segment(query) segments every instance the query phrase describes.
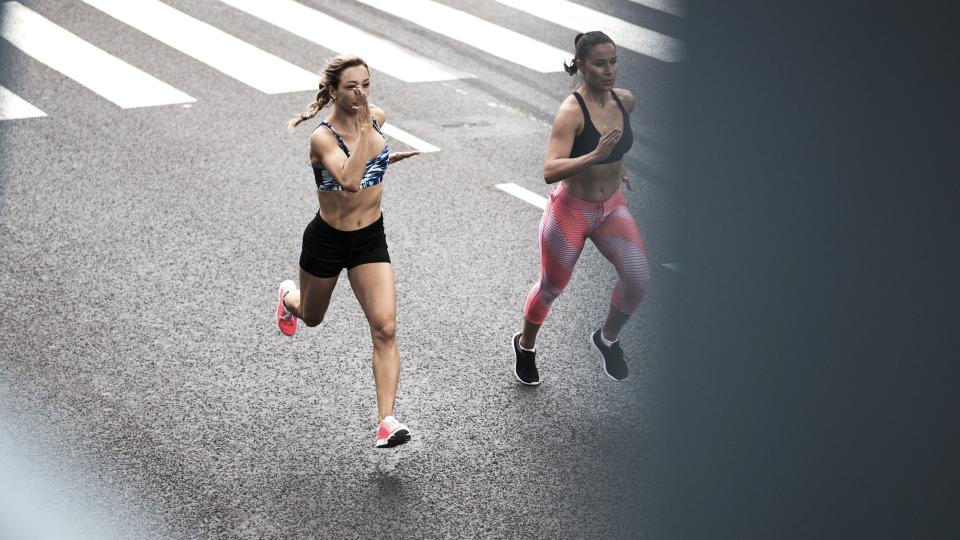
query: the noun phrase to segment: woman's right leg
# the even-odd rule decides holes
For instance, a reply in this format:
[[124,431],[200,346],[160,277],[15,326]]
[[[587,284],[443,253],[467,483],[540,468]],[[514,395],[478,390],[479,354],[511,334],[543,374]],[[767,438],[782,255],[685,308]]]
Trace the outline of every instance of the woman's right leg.
[[307,326],[312,327],[319,325],[323,320],[330,303],[332,293],[339,278],[339,274],[333,277],[321,278],[313,275],[300,268],[299,272],[300,288],[289,292],[283,297],[284,307],[298,318],[304,321]]
[[535,346],[537,334],[552,304],[569,282],[574,267],[584,246],[589,226],[587,216],[582,212],[564,204],[562,198],[563,189],[558,187],[551,195],[539,227],[539,236],[541,271],[539,279],[529,293],[524,306],[524,318],[522,332],[513,336],[512,343],[516,358],[514,374],[521,383],[532,386],[540,384],[540,378],[535,359]]
[[582,211],[565,205],[560,194],[563,190],[556,190],[551,196],[539,226],[539,237],[541,270],[539,279],[529,293],[524,306],[524,318],[523,331],[519,340],[521,347],[532,350],[535,346],[537,334],[552,304],[568,284],[577,261],[584,247],[590,225],[588,218]]

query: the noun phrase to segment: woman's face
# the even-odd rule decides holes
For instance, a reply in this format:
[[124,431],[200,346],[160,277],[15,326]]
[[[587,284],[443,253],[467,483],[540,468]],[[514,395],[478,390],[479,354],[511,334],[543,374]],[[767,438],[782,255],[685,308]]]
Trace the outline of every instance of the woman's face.
[[594,46],[585,59],[578,60],[580,69],[583,74],[585,83],[593,89],[602,91],[611,90],[614,86],[618,71],[617,52],[615,45],[611,43],[603,43]]
[[365,66],[360,65],[348,68],[341,72],[340,81],[336,91],[337,105],[348,111],[354,110],[353,107],[356,106],[356,99],[354,95],[354,89],[359,87],[369,102],[370,90],[370,81],[369,72]]

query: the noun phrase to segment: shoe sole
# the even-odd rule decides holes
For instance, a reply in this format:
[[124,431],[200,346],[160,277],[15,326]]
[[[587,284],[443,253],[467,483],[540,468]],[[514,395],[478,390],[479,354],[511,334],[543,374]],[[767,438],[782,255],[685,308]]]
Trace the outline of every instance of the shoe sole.
[[[278,318],[275,312],[279,311],[283,301],[283,293],[282,284],[278,288],[278,304],[275,310],[274,317],[274,322],[277,326],[279,333],[284,336],[291,337],[296,334],[297,327],[294,328],[294,332],[291,334],[286,334],[280,327]],[[299,326],[299,321],[297,321],[297,325]]]
[[411,440],[411,436],[409,430],[405,428],[400,428],[389,436],[387,440],[378,439],[375,446],[378,448],[388,448],[403,444]]
[[[518,382],[527,386],[538,386],[541,381],[533,382],[532,383],[523,381],[520,377],[516,370],[516,362],[514,368],[514,375]],[[511,348],[516,355],[516,346],[514,343],[514,341],[519,334],[515,334],[515,335],[511,340]]]
[[600,357],[601,366],[605,374],[611,379],[617,382],[625,381],[627,377],[625,377],[622,379],[618,379],[609,373],[606,368],[606,364],[604,356],[602,352],[597,345],[594,340],[592,334],[589,339],[592,347],[597,352]]

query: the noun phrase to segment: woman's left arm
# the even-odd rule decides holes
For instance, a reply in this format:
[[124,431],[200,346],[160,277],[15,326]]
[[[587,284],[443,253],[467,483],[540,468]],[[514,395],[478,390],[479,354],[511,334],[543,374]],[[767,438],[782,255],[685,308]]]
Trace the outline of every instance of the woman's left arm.
[[[615,89],[616,94],[620,99],[627,113],[629,114],[634,110],[636,103],[635,97],[629,90],[623,89]],[[621,162],[621,180],[627,187],[629,191],[633,190],[628,173],[626,169],[625,162]]]

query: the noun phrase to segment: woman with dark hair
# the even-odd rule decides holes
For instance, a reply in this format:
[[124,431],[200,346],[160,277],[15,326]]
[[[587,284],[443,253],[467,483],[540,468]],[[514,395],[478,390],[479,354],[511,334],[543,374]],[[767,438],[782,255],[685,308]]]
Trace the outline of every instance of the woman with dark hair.
[[559,183],[549,197],[539,228],[541,276],[526,298],[522,332],[515,334],[511,343],[516,357],[515,376],[524,385],[540,384],[535,348],[536,338],[551,305],[569,282],[576,262],[588,237],[615,267],[620,277],[613,291],[608,314],[604,323],[590,337],[593,348],[598,351],[605,373],[616,381],[628,377],[628,368],[618,339],[620,330],[641,302],[649,277],[648,261],[642,237],[628,209],[620,184],[625,183],[632,190],[621,158],[632,147],[633,137],[628,117],[635,105],[635,98],[629,91],[614,87],[618,69],[616,45],[605,33],[595,31],[578,34],[575,39],[575,58],[565,68],[570,75],[581,74],[582,81],[572,95],[563,100],[553,124],[544,165],[544,179],[548,184]]
[[410,440],[410,430],[392,415],[399,380],[400,362],[395,336],[396,308],[396,289],[385,236],[381,204],[384,174],[388,165],[420,152],[390,152],[379,127],[385,123],[385,112],[369,103],[370,75],[366,62],[355,56],[336,56],[326,62],[316,99],[305,113],[293,118],[288,125],[292,128],[317,115],[328,104],[333,104],[332,113],[319,124],[310,137],[309,157],[314,172],[319,204],[318,214],[305,229],[299,264],[299,290],[291,279],[279,285],[276,321],[281,332],[289,337],[295,334],[300,320],[312,328],[322,322],[341,271],[345,268],[352,288],[369,323],[373,346],[373,365],[379,416],[375,445],[387,448]]

